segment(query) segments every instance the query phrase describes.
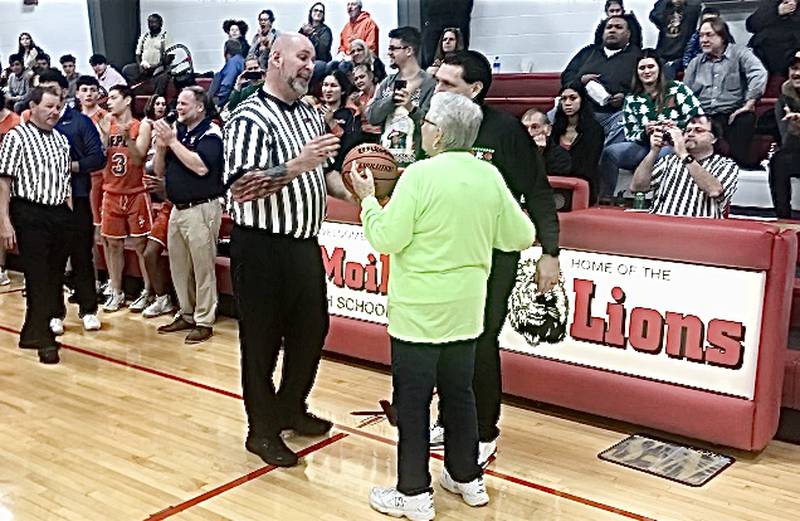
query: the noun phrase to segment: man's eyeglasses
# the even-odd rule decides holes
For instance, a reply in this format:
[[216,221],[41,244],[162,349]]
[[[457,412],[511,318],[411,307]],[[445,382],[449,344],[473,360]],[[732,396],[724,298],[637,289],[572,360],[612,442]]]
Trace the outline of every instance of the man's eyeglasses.
[[423,117],[423,123],[438,127],[438,125],[425,117]]
[[691,133],[701,134],[709,132],[711,132],[710,130],[702,127],[688,127],[684,130],[684,134],[687,135]]
[[391,45],[388,47],[388,51],[393,52],[403,49],[407,49],[410,47],[408,46],[393,46]]

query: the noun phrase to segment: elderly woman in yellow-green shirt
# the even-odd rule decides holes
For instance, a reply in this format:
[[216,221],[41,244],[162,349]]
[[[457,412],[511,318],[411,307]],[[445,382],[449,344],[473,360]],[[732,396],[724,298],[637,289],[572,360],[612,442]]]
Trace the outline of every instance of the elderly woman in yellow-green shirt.
[[476,507],[489,502],[477,461],[478,441],[477,417],[472,389],[475,341],[482,331],[486,285],[491,265],[492,248],[511,252],[532,246],[535,228],[511,195],[496,167],[473,156],[469,151],[476,137],[482,119],[481,108],[465,97],[449,93],[436,93],[422,125],[422,146],[430,158],[410,165],[399,179],[389,203],[382,209],[375,196],[371,172],[351,176],[355,193],[361,200],[361,217],[366,237],[374,248],[391,255],[392,274],[389,281],[388,330],[391,337],[394,397],[399,429],[398,458],[398,480],[396,488],[372,488],[370,506],[383,513],[415,519],[433,519],[434,510],[428,460],[430,402],[434,386],[438,389],[446,442],[445,463],[440,482],[446,490],[461,495],[466,503]]

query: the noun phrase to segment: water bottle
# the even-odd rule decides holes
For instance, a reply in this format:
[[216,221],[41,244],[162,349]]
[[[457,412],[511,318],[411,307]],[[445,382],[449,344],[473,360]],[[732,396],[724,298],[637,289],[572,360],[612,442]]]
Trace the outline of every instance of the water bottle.
[[495,56],[494,61],[492,67],[493,74],[499,74],[501,69],[501,63],[500,58],[499,56]]

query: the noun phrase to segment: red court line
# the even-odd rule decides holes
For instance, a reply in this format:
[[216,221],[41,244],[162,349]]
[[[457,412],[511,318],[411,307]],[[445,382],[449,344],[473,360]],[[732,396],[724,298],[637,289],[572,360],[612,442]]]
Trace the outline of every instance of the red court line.
[[13,289],[12,290],[4,291],[0,292],[0,296],[10,294],[16,293],[24,291],[25,288],[23,287],[19,288]]
[[[163,510],[148,517],[145,521],[159,521],[175,515],[201,503],[217,496],[280,468],[273,465],[268,465],[256,470],[177,505],[168,507]],[[348,434],[343,433],[339,433],[335,435],[320,441],[298,452],[297,455],[302,457],[317,451],[349,436]]]
[[[655,521],[654,519],[575,495],[532,482],[515,476],[487,469],[484,473],[503,480],[591,507],[639,521]],[[96,352],[62,343],[61,347],[82,354],[165,378],[219,394],[241,400],[242,396],[235,393],[143,366],[118,359]],[[364,420],[355,428],[336,424],[337,429],[357,436],[371,439],[385,444],[396,445],[395,441],[384,437],[363,431],[359,429],[386,419],[382,417],[374,417]],[[0,325],[0,330],[16,334],[21,333],[11,328]],[[441,455],[437,453],[431,453],[433,458],[442,459]]]

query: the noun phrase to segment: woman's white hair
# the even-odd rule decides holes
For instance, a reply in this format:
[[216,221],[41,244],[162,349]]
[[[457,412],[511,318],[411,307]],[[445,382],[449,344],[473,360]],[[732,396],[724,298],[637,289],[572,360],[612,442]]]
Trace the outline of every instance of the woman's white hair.
[[424,118],[437,126],[442,133],[442,145],[444,150],[461,149],[472,147],[477,137],[483,116],[480,107],[470,99],[462,95],[446,92],[438,92],[432,97],[429,110]]

